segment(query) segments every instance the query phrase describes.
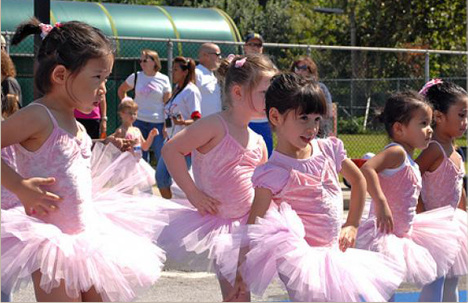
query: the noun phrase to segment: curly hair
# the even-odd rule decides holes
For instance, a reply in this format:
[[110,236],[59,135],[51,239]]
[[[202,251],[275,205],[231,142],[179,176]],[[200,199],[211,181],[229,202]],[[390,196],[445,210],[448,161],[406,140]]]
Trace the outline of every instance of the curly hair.
[[6,51],[2,50],[1,51],[1,74],[5,76],[6,77],[10,77],[15,78],[16,76],[16,70],[14,64],[12,60]]

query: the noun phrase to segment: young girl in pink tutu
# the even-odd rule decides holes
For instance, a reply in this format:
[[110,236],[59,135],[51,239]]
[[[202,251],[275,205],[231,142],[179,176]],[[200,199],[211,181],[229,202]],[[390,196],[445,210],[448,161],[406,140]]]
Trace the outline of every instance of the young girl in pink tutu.
[[[207,251],[209,259],[214,260],[216,270],[229,260],[236,257],[236,253],[227,256],[223,249],[215,245],[215,238],[222,234],[229,234],[236,228],[246,223],[248,214],[254,193],[252,186],[251,177],[255,168],[267,160],[267,151],[263,138],[247,127],[251,119],[264,117],[265,111],[264,94],[276,69],[267,57],[260,55],[243,56],[230,57],[231,63],[226,75],[224,90],[225,103],[229,105],[227,109],[218,114],[203,118],[178,133],[165,144],[162,154],[170,174],[185,193],[191,205],[170,211],[169,210],[170,222],[161,237],[160,243],[170,257],[180,260],[194,257],[185,252],[203,253]],[[231,284],[226,280],[229,278],[217,271],[222,293],[224,300],[231,289]],[[186,165],[185,156],[192,151],[192,158],[194,181],[190,176]]]
[[[18,110],[18,100],[16,95],[8,94],[4,99],[2,95],[2,121],[10,116]],[[2,186],[1,187],[1,208],[2,210],[11,208],[20,205],[15,195]],[[16,170],[16,159],[14,150],[12,146],[1,148],[1,157],[3,161],[13,169]],[[2,291],[1,294],[1,302],[11,302],[11,295]],[[2,50],[2,57],[4,53]]]
[[[403,274],[396,264],[381,254],[353,248],[365,199],[366,183],[358,168],[346,156],[342,141],[336,138],[316,139],[320,122],[327,112],[326,100],[317,82],[294,74],[283,74],[274,78],[266,94],[266,104],[267,116],[277,136],[277,146],[267,163],[257,168],[253,176],[255,196],[248,221],[247,236],[248,248],[243,248],[239,258],[239,270],[233,292],[228,300],[236,300],[249,288],[253,293],[261,295],[275,275],[279,275],[287,289],[291,301],[333,301],[350,302],[387,300],[402,281]],[[343,225],[343,199],[338,175],[340,171],[352,185],[350,207],[347,219]]]
[[130,97],[125,97],[118,106],[118,113],[122,122],[122,123],[116,130],[114,134],[115,138],[124,138],[135,141],[135,143],[133,146],[133,154],[137,157],[141,159],[142,155],[142,151],[148,151],[152,144],[155,137],[159,135],[159,132],[157,128],[153,128],[149,133],[148,138],[144,138],[141,132],[137,127],[133,126],[133,124],[136,120],[138,109],[137,103],[133,101]]
[[[467,131],[468,97],[464,89],[453,83],[436,79],[427,83],[420,92],[433,105],[434,132],[428,148],[424,150],[416,160],[422,175],[422,185],[421,198],[418,211],[430,210],[448,205],[455,209],[455,221],[463,232],[461,247],[454,264],[445,278],[443,292],[443,302],[458,302],[458,278],[467,274],[468,265],[467,260],[467,227],[466,194],[463,188],[463,178],[465,174],[465,167],[461,156],[455,151],[454,139],[460,137]],[[442,233],[438,233],[442,237],[446,237]]]
[[[453,214],[453,208],[447,207],[428,211],[422,214],[416,214],[416,207],[422,184],[421,175],[418,165],[411,159],[416,148],[423,149],[427,148],[433,132],[431,128],[432,112],[430,104],[426,102],[421,95],[413,91],[406,91],[391,96],[387,101],[381,117],[385,125],[386,130],[393,142],[386,146],[384,150],[366,162],[361,169],[367,181],[368,191],[372,198],[369,218],[360,226],[357,241],[357,247],[383,253],[398,262],[405,271],[405,281],[413,283],[420,287],[431,283],[438,277],[443,277],[453,265],[460,248],[459,240],[462,235],[460,231],[452,222]],[[420,301],[440,301],[443,281],[424,288],[420,296]]]
[[[121,138],[129,140],[133,143],[133,147],[130,151],[135,157],[135,164],[133,168],[138,171],[139,178],[145,178],[147,181],[145,185],[147,191],[152,192],[151,187],[156,183],[155,176],[156,173],[149,163],[142,159],[143,151],[148,151],[152,144],[155,137],[158,136],[159,132],[157,128],[153,128],[149,133],[146,139],[143,136],[139,128],[132,125],[136,121],[138,109],[138,105],[129,97],[125,97],[118,106],[118,113],[122,122],[122,123],[116,130],[113,135],[116,138]],[[107,145],[103,151],[104,154],[109,152],[112,153],[109,149],[114,149],[112,145]],[[98,151],[93,150],[93,154]],[[126,176],[121,176],[124,178],[129,178]],[[134,187],[134,193],[137,188]],[[126,170],[125,174],[129,174]],[[97,165],[101,168],[102,165]],[[99,171],[100,168],[96,169]],[[106,157],[107,155],[102,155]]]
[[[13,146],[16,158],[17,173],[2,160],[2,185],[18,197],[21,206],[2,211],[1,222],[1,280],[2,292],[8,293],[21,287],[32,278],[37,301],[129,301],[135,298],[136,292],[151,287],[158,278],[165,258],[161,249],[152,243],[152,237],[163,225],[159,213],[151,196],[125,194],[129,187],[138,184],[134,175],[127,176],[132,183],[116,183],[114,187],[104,188],[97,185],[107,184],[114,174],[113,169],[109,168],[91,179],[91,139],[86,133],[85,128],[74,119],[74,108],[88,114],[98,104],[102,94],[106,92],[105,84],[114,63],[112,44],[101,31],[84,23],[73,21],[52,26],[39,23],[35,18],[19,26],[12,40],[13,44],[19,43],[30,34],[40,34],[43,39],[38,54],[35,72],[35,85],[43,96],[2,122],[1,148]],[[117,159],[114,167],[126,167],[134,164],[135,158],[129,153],[125,153]]]

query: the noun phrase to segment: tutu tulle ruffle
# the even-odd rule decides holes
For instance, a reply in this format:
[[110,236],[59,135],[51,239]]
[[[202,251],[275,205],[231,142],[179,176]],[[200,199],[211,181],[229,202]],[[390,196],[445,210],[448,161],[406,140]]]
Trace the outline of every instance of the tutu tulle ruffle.
[[[359,229],[359,233],[357,239],[357,247],[379,252],[390,257],[406,269],[406,274],[405,281],[415,284],[420,287],[433,281],[438,277],[446,275],[450,268],[451,268],[460,249],[459,241],[461,234],[460,230],[455,225],[451,223],[454,213],[452,208],[449,206],[424,212],[415,216],[412,227],[408,233],[403,237],[399,237],[392,233],[388,234],[382,233],[377,230],[376,219],[372,217],[363,223]],[[440,237],[442,233],[445,237]]]
[[403,270],[394,262],[382,255],[372,252],[350,248],[343,252],[339,250],[337,244],[330,247],[311,247],[305,240],[305,231],[302,221],[288,203],[281,203],[279,210],[271,208],[263,218],[258,218],[257,223],[248,227],[248,238],[250,242],[250,250],[246,256],[246,260],[241,266],[242,277],[254,294],[262,295],[277,273],[285,284],[292,299],[299,301],[327,301],[358,302],[363,300],[368,301],[384,301],[388,300],[400,284],[404,276]]
[[107,301],[131,301],[142,291],[152,286],[160,276],[165,258],[165,252],[153,243],[153,239],[158,236],[169,220],[161,206],[167,201],[145,193],[151,183],[135,165],[136,158],[128,152],[122,153],[112,145],[106,147],[97,145],[97,149],[93,151],[92,169],[93,181],[92,201],[83,201],[79,216],[82,227],[72,233],[63,231],[59,226],[45,222],[38,218],[26,215],[22,206],[2,211],[1,222],[2,278],[2,291],[9,293],[18,289],[31,280],[31,274],[39,270],[42,275],[40,286],[44,291],[49,292],[64,280],[67,295],[73,298],[93,287]]
[[[188,201],[179,201],[179,206],[174,208],[166,208],[169,218],[169,224],[163,231],[157,242],[167,253],[168,257],[191,266],[193,259],[193,253],[197,254],[208,253],[208,259],[216,262],[215,269],[219,269],[223,263],[235,259],[237,260],[239,249],[236,243],[219,243],[216,239],[223,235],[229,235],[242,226],[246,224],[247,219],[247,215],[236,219],[222,218],[209,214],[201,216],[196,209],[190,206]],[[213,270],[210,264],[206,270]]]
[[463,276],[467,274],[468,270],[468,243],[467,245],[468,232],[467,223],[468,219],[467,212],[457,208],[455,211],[454,219],[456,224],[460,230],[460,232],[463,236],[459,237],[460,249],[455,259],[454,265],[452,267],[449,271],[447,275],[448,278],[457,277]]

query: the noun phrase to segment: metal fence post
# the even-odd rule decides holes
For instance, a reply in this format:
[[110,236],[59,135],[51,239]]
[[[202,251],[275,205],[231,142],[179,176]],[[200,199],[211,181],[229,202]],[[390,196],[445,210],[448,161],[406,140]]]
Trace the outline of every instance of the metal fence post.
[[430,63],[429,52],[426,52],[425,55],[425,83],[427,83],[430,79]]
[[309,45],[306,50],[306,54],[310,59],[311,57],[311,48]]
[[10,49],[11,37],[9,33],[5,35],[6,47],[6,51],[9,55],[10,53]]
[[169,39],[167,43],[167,53],[168,71],[168,76],[172,86],[172,75],[173,51],[173,42]]

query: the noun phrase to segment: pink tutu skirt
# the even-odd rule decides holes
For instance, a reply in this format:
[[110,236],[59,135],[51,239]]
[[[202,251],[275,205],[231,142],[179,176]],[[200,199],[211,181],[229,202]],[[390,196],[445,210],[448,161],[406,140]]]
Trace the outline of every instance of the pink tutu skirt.
[[433,281],[437,278],[446,275],[454,263],[456,257],[460,250],[460,243],[461,231],[451,222],[453,218],[454,212],[452,207],[448,206],[421,213],[415,216],[412,228],[408,234],[403,237],[399,237],[392,233],[388,234],[382,233],[377,230],[375,218],[370,218],[361,225],[357,239],[357,247],[360,248],[379,252],[391,258],[400,264],[405,270],[406,274],[405,281],[415,284],[420,287]]
[[381,254],[350,248],[344,252],[340,251],[337,244],[330,247],[312,247],[305,240],[305,231],[302,221],[288,203],[281,203],[279,210],[271,208],[263,218],[258,218],[257,223],[253,225],[249,225],[247,235],[250,242],[250,250],[247,254],[245,262],[241,266],[241,270],[244,280],[254,294],[262,295],[272,279],[278,274],[281,279],[285,284],[292,300],[309,302],[314,301],[339,301],[344,302],[375,301],[386,301],[391,297],[402,281],[404,273],[397,264]]
[[[167,252],[167,257],[189,265],[195,264],[192,262],[195,255],[207,253],[207,257],[212,261],[205,270],[213,270],[219,274],[218,270],[226,262],[238,257],[239,249],[238,243],[220,243],[216,240],[223,235],[229,235],[246,224],[248,214],[236,219],[226,218],[222,218],[212,215],[201,216],[195,208],[193,208],[187,200],[181,200],[178,207],[165,208],[169,218],[169,224],[163,231],[157,242]],[[236,267],[231,276],[235,274]],[[216,267],[213,269],[212,264]]]
[[93,180],[93,192],[103,191],[111,189],[132,194],[143,192],[152,193],[152,186],[156,184],[155,177],[155,170],[144,160],[133,155],[129,152],[123,153],[112,144],[103,144],[98,142],[94,145],[91,160],[91,172]]
[[468,251],[467,253],[468,247],[467,240],[468,236],[467,227],[467,223],[468,219],[467,212],[457,208],[455,212],[454,220],[459,228],[461,233],[463,236],[459,238],[459,243],[461,248],[455,259],[454,265],[452,267],[449,271],[447,275],[448,278],[457,277],[463,276],[467,274],[468,264],[467,265],[468,255]]
[[[138,293],[151,287],[159,279],[165,257],[164,251],[153,243],[153,239],[158,236],[169,220],[161,207],[164,199],[133,190],[134,186],[141,189],[146,189],[148,184],[146,179],[138,175],[138,169],[131,169],[136,160],[132,154],[119,152],[113,159],[111,166],[121,168],[115,174],[113,170],[95,171],[103,164],[94,162],[93,177],[93,201],[87,201],[82,203],[82,212],[78,215],[83,225],[74,233],[65,233],[57,226],[27,215],[22,206],[2,211],[1,222],[1,266],[2,291],[8,293],[18,289],[31,280],[31,274],[39,270],[42,275],[40,286],[47,293],[64,281],[67,295],[74,298],[94,287],[105,301],[132,301]],[[133,173],[120,179],[116,177],[121,170]]]

